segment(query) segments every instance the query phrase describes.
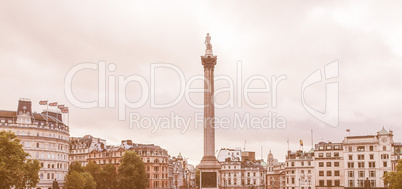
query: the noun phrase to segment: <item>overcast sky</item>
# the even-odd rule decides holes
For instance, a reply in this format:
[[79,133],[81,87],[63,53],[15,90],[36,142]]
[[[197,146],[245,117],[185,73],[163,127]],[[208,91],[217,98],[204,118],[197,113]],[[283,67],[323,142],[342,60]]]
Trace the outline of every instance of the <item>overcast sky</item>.
[[[38,105],[39,100],[55,101],[70,107],[70,136],[82,136],[88,134],[106,139],[109,144],[119,144],[121,140],[130,139],[137,143],[153,143],[166,149],[174,157],[181,152],[192,164],[198,164],[203,154],[203,130],[191,121],[190,127],[183,133],[181,128],[159,129],[154,133],[152,127],[148,129],[129,128],[129,117],[124,121],[119,121],[118,107],[93,108],[87,109],[78,107],[65,96],[65,78],[70,69],[81,63],[96,63],[100,61],[115,65],[115,71],[107,71],[105,76],[115,78],[136,75],[151,81],[151,63],[168,63],[180,69],[187,79],[203,73],[200,57],[205,51],[204,39],[207,32],[211,34],[214,55],[219,56],[214,74],[234,79],[237,92],[237,62],[242,61],[242,86],[251,76],[260,75],[272,82],[272,76],[287,75],[277,86],[277,106],[273,108],[271,103],[272,93],[249,95],[253,103],[270,103],[268,108],[257,108],[247,105],[242,98],[242,107],[238,103],[238,95],[234,95],[234,107],[216,108],[216,118],[228,117],[233,122],[236,113],[243,116],[248,113],[251,117],[266,117],[270,112],[287,120],[285,129],[274,129],[220,128],[216,129],[216,149],[242,147],[255,152],[260,159],[262,146],[264,160],[271,148],[275,158],[284,161],[289,137],[291,150],[299,150],[299,139],[304,140],[304,151],[311,148],[310,130],[314,131],[314,143],[322,141],[341,142],[348,134],[345,130],[350,129],[352,135],[363,135],[376,134],[383,126],[394,131],[394,141],[402,141],[401,113],[402,47],[401,2],[369,1],[362,2],[350,1],[252,1],[163,1],[123,2],[100,1],[1,1],[0,6],[0,85],[2,89],[1,110],[16,110],[18,99],[23,97],[32,99],[34,111],[42,111],[45,107]],[[333,128],[312,116],[303,106],[301,96],[302,85],[306,78],[315,71],[336,60],[339,60],[339,77],[330,81],[339,83],[339,125]],[[193,121],[195,113],[202,113],[203,109],[193,107],[184,97],[178,104],[167,108],[151,108],[149,94],[144,105],[138,108],[127,108],[125,113],[138,113],[143,118],[156,119],[168,116],[172,113]],[[155,98],[158,103],[173,102],[180,93],[180,79],[178,74],[171,69],[161,69],[155,71]],[[73,77],[72,90],[78,100],[88,102],[98,99],[98,71],[88,69],[79,72]],[[310,86],[305,92],[306,103],[314,109],[325,111],[326,80]],[[131,101],[137,101],[142,91],[137,82],[127,84],[125,95]],[[229,93],[223,92],[216,96],[217,102],[222,104],[230,100]],[[203,94],[191,94],[192,100],[197,103],[203,103]],[[215,90],[229,86],[225,81],[218,81]],[[258,88],[264,85],[257,80],[251,84]],[[202,82],[197,81],[191,87],[202,88]],[[119,94],[116,90],[116,102]]]

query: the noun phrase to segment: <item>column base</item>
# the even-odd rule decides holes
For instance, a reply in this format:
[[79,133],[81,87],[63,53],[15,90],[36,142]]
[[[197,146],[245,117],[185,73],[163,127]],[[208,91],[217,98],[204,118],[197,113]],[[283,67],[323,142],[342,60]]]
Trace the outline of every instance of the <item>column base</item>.
[[200,176],[201,188],[206,189],[218,189],[219,187],[219,172],[221,168],[221,166],[217,160],[215,156],[204,156],[201,161],[201,162],[198,166],[199,171],[200,169]]

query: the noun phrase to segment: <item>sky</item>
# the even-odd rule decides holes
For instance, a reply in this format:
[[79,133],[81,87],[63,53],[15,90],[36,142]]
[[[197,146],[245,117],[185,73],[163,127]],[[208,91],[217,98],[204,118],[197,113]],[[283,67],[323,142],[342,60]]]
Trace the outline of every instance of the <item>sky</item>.
[[[216,149],[241,147],[256,152],[257,157],[266,159],[270,149],[278,160],[284,161],[288,146],[292,150],[300,149],[299,141],[304,140],[303,150],[310,150],[312,142],[341,142],[347,135],[371,135],[382,129],[394,130],[394,141],[402,141],[401,113],[402,93],[402,47],[401,2],[387,1],[301,1],[122,1],[11,1],[0,1],[0,84],[3,92],[0,110],[17,110],[18,98],[31,98],[34,111],[40,112],[47,107],[38,105],[40,100],[47,100],[68,106],[70,110],[68,122],[71,136],[83,136],[87,134],[106,139],[108,144],[119,145],[120,141],[130,139],[137,143],[152,143],[166,149],[172,157],[180,153],[196,166],[203,155],[203,134],[202,123],[194,121],[203,114],[203,94],[192,89],[203,89],[201,56],[205,54],[205,35],[210,32],[213,52],[218,57],[215,69],[215,100],[220,106],[215,109],[216,119],[228,123],[216,128]],[[336,124],[332,126],[311,113],[311,108],[324,114],[328,104],[333,104],[330,115],[323,118],[335,120]],[[318,70],[323,79],[303,89],[303,82]],[[254,117],[258,124],[265,118],[265,127],[249,127]],[[188,122],[188,128],[174,122],[177,117]],[[235,122],[248,116],[245,126],[241,127]],[[325,72],[325,66],[337,64],[337,68]],[[336,73],[334,78],[327,79],[325,74]],[[258,90],[250,93],[244,94],[250,88]],[[94,107],[89,106],[88,102],[95,102]],[[92,69],[79,68],[91,65]]]

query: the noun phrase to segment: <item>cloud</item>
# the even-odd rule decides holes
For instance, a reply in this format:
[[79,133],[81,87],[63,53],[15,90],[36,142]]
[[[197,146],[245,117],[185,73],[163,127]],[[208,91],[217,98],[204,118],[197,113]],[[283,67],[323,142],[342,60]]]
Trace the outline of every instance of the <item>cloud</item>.
[[[0,47],[1,53],[0,86],[8,92],[3,97],[2,109],[15,110],[18,97],[29,97],[35,102],[44,99],[58,101],[71,107],[70,134],[74,136],[90,134],[104,138],[116,145],[120,140],[129,139],[141,143],[154,143],[167,149],[172,156],[180,152],[196,165],[202,157],[202,130],[193,126],[183,135],[179,130],[161,130],[153,134],[148,130],[128,129],[129,121],[118,121],[117,108],[104,108],[82,109],[72,106],[64,96],[64,81],[66,73],[74,66],[83,62],[97,63],[101,61],[115,64],[117,68],[114,72],[107,71],[107,77],[139,75],[150,81],[150,63],[170,63],[180,68],[187,78],[204,74],[200,59],[205,50],[204,41],[205,33],[211,33],[214,53],[219,56],[214,74],[228,76],[236,80],[236,61],[242,60],[243,86],[246,79],[254,75],[262,75],[270,80],[272,76],[286,75],[287,79],[278,84],[278,106],[258,109],[246,105],[243,98],[242,107],[217,109],[215,115],[232,117],[237,112],[260,116],[266,115],[270,111],[286,118],[288,127],[283,130],[243,130],[239,129],[217,130],[217,148],[242,146],[247,139],[247,149],[258,151],[263,146],[265,159],[269,149],[273,149],[276,158],[283,159],[286,152],[286,138],[292,138],[290,149],[297,149],[299,139],[310,141],[310,129],[314,130],[314,141],[329,140],[339,143],[346,134],[345,129],[350,128],[355,135],[374,133],[383,126],[393,129],[396,137],[402,135],[399,125],[400,99],[402,92],[400,85],[402,48],[400,43],[402,32],[398,19],[401,13],[393,3],[380,3],[371,1],[362,3],[346,1],[336,2],[293,2],[259,1],[252,4],[238,1],[214,2],[210,1],[196,2],[178,1],[174,3],[150,1],[144,2],[122,2],[90,1],[82,2],[64,1],[60,2],[46,1],[37,2],[5,1],[0,8],[1,40]],[[331,128],[317,120],[304,110],[301,103],[301,86],[306,77],[334,60],[339,60],[340,127]],[[98,98],[97,71],[87,70],[79,73],[73,81],[73,91],[81,100],[90,101]],[[156,96],[158,102],[168,102],[177,97],[180,79],[170,70],[158,70]],[[172,111],[184,117],[191,117],[204,110],[191,107],[184,99],[175,106],[167,109],[152,109],[149,98],[144,108],[127,110],[151,117],[167,116]],[[318,109],[324,109],[325,82],[312,87],[306,92],[308,104]],[[141,90],[134,84],[129,84],[126,95],[134,101]],[[253,95],[253,102],[266,102],[273,94]],[[221,82],[216,84],[216,89],[227,87],[227,83]],[[227,95],[221,95],[217,100],[224,101]],[[202,82],[197,82],[194,87],[202,88]],[[202,103],[202,96],[194,94],[193,98],[199,98]],[[33,106],[39,112],[41,107]]]

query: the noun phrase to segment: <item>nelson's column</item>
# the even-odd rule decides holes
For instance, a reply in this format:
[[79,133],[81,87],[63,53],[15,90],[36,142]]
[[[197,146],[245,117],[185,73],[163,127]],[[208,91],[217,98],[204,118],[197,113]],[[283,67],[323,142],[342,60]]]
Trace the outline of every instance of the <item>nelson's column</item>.
[[219,171],[221,167],[217,160],[215,156],[215,126],[214,119],[215,115],[214,110],[214,66],[216,65],[217,57],[213,55],[211,42],[211,38],[208,32],[205,41],[206,48],[205,55],[201,57],[202,64],[204,68],[204,155],[198,167],[200,169],[201,175],[200,173],[201,188],[218,188],[218,177]]

